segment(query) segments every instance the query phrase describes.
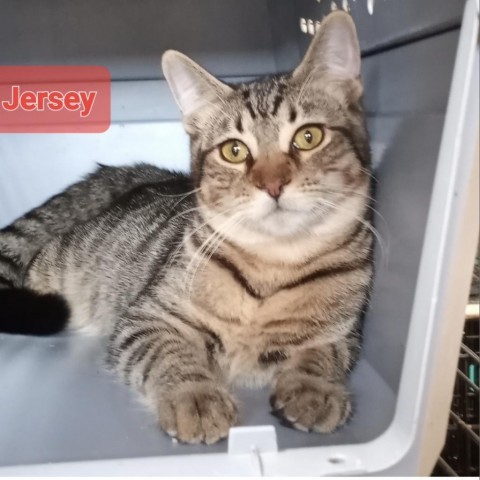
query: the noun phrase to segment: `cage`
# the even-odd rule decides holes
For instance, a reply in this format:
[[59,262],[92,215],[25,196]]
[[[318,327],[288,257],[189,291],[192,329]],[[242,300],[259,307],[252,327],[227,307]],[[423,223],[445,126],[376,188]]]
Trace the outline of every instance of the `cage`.
[[362,73],[375,172],[378,182],[375,207],[381,216],[375,222],[383,241],[376,247],[377,265],[373,299],[366,317],[362,356],[349,381],[356,398],[356,412],[349,424],[331,435],[308,434],[283,427],[268,412],[268,391],[237,390],[241,405],[241,426],[231,429],[228,440],[212,446],[176,444],[161,432],[149,414],[137,402],[135,394],[105,373],[101,364],[102,340],[65,334],[45,339],[0,335],[0,474],[5,475],[109,474],[200,475],[391,475],[430,474],[444,444],[478,230],[478,1],[399,0],[369,1],[265,0],[143,0],[137,3],[125,0],[0,0],[0,65],[105,65],[112,74],[112,126],[104,134],[0,134],[0,223],[1,227],[93,169],[96,162],[113,165],[144,161],[176,169],[188,169],[188,141],[159,68],[160,54],[168,47],[183,51],[221,78],[231,81],[291,70],[299,61],[319,20],[332,8],[348,9],[356,22],[363,54]]
[[435,472],[444,476],[478,476],[479,472],[479,393],[478,380],[479,358],[479,325],[478,318],[467,319],[462,343],[449,420],[446,442]]
[[450,415],[445,445],[433,473],[436,476],[469,476],[478,477],[480,472],[479,449],[480,442],[479,431],[479,399],[480,339],[479,334],[480,320],[479,316],[480,258],[480,248],[478,248],[473,277],[470,292],[470,298],[466,310],[466,318],[458,362],[454,391],[450,411]]

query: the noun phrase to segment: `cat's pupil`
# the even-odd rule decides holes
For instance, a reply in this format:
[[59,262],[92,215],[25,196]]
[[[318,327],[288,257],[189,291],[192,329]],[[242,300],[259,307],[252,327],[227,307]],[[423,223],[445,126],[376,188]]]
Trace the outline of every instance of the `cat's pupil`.
[[232,152],[235,157],[240,153],[240,146],[239,148],[238,144],[234,144],[232,147]]
[[313,136],[311,132],[307,130],[304,135],[305,140],[309,143],[311,143],[313,139]]

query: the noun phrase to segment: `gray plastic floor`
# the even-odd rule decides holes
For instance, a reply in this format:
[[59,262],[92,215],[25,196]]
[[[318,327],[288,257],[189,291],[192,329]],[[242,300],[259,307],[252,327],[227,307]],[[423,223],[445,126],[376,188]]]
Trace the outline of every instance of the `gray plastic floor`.
[[[96,338],[71,334],[48,338],[35,338],[0,335],[0,466],[21,465],[50,462],[137,457],[227,451],[227,441],[212,446],[192,446],[175,443],[158,428],[153,418],[141,404],[133,391],[117,382],[102,366],[102,343]],[[387,424],[394,406],[394,398],[389,388],[368,364],[362,361],[351,377],[352,388],[356,397],[356,412],[350,424],[333,435],[308,434],[283,427],[269,414],[268,391],[240,391],[236,394],[240,404],[242,425],[276,425],[279,449],[319,445],[353,443],[369,440],[379,434],[378,428]]]

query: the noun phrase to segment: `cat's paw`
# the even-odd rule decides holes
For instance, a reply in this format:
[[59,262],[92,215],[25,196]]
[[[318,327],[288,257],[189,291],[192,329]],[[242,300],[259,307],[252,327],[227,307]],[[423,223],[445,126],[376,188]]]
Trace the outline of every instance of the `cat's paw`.
[[197,384],[164,397],[158,407],[158,416],[161,427],[171,436],[184,443],[201,443],[212,444],[226,437],[230,428],[236,424],[238,417],[238,412],[235,402],[226,390],[215,385]]
[[350,396],[345,386],[341,383],[334,383],[320,378],[300,375],[296,377],[289,375],[278,380],[270,400],[273,415],[279,418],[285,424],[303,431],[314,431],[324,433],[331,433],[338,427],[344,424],[351,414],[351,403]]

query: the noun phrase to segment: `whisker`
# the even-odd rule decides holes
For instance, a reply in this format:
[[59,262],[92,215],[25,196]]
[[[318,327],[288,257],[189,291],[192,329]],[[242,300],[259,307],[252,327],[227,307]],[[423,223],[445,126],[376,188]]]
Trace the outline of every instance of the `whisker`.
[[312,81],[317,72],[320,68],[320,66],[316,65],[310,72],[301,87],[298,95],[296,101],[296,103],[300,103],[305,92],[308,87]]
[[[173,212],[177,206],[189,196],[197,192],[190,192],[182,197],[175,203],[171,209]],[[176,219],[177,215],[173,217],[169,220],[172,221],[175,217]]]
[[[187,274],[189,274],[188,288],[187,290],[189,299],[191,297],[194,281],[200,266],[205,263],[206,264],[209,260],[205,260],[207,252],[211,249],[216,251],[226,236],[229,230],[223,231],[227,226],[231,227],[236,223],[238,219],[245,212],[241,211],[235,214],[220,225],[202,244],[197,250],[186,268]],[[232,225],[227,224],[232,223]]]
[[240,217],[231,225],[230,225],[228,230],[224,232],[222,236],[220,236],[220,237],[213,248],[211,248],[210,253],[208,257],[204,262],[204,263],[208,263],[212,257],[213,255],[218,249],[225,239],[227,234],[230,230],[231,231],[242,222],[242,218]]
[[[196,228],[192,231],[185,235],[179,245],[174,251],[166,264],[167,269],[173,262],[178,256],[184,247],[187,240],[189,240],[192,236],[203,228],[208,225],[209,221],[219,217],[219,216],[224,215],[237,208],[237,206],[232,206],[221,211],[209,220],[202,223]],[[181,213],[171,219],[170,221],[185,214],[200,211],[202,207],[198,206],[197,207],[187,210]],[[220,201],[213,204],[214,207],[219,205],[222,202]]]
[[[202,271],[201,270],[205,264],[206,265],[213,255],[223,242],[226,236],[226,232],[217,231],[214,236],[213,234],[210,240],[199,257],[197,261],[193,271],[190,277],[188,292],[188,296],[190,299],[195,279],[198,271]],[[234,224],[237,222],[233,222]]]
[[[365,226],[374,236],[380,248],[381,256],[382,260],[382,264],[386,263],[387,265],[389,262],[389,240],[387,245],[381,236],[379,232],[370,222],[366,221],[360,217],[354,215],[355,220],[356,220]],[[330,202],[328,202],[332,208],[340,210],[344,210],[348,211],[348,209]],[[325,202],[327,201],[321,200],[319,202]]]
[[[387,238],[385,241],[381,236],[379,231],[369,222],[356,215],[352,215],[354,219],[365,226],[372,234],[375,238],[380,249],[381,257],[382,261],[382,265],[389,263],[390,236],[388,232],[388,225],[382,215],[381,217],[387,227]],[[297,198],[301,198],[307,196],[314,199],[316,204],[319,206],[327,206],[335,210],[344,211],[351,213],[347,208],[324,199],[310,194],[304,195],[299,194]],[[295,198],[293,195],[292,198]]]
[[341,194],[347,196],[355,195],[375,202],[377,201],[377,199],[367,194],[357,192],[353,190],[341,189],[337,189],[327,188],[329,189],[313,187],[307,187],[301,192],[315,193],[319,195],[329,194],[330,193],[337,194]]
[[198,192],[202,189],[199,187],[188,192],[184,192],[179,194],[164,194],[158,193],[159,196],[167,198],[171,197],[172,198],[174,197],[185,196],[185,197]]
[[[364,198],[373,202],[373,203],[377,203],[377,199],[369,195],[364,195],[356,192],[350,191],[334,190],[330,189],[328,190],[312,189],[308,189],[298,196],[300,198],[304,195],[310,198],[314,197],[315,199],[317,195],[334,194],[341,194],[346,197],[351,196],[355,196],[359,197]],[[386,220],[382,214],[376,209],[372,206],[367,204],[366,207],[376,214],[382,221],[388,229],[388,224]],[[314,193],[316,195],[310,195]]]
[[201,257],[203,253],[207,248],[210,242],[212,242],[221,232],[224,227],[229,224],[232,220],[236,218],[237,215],[244,212],[238,212],[229,218],[213,231],[196,251],[187,268],[187,272],[192,265],[194,265],[197,260],[197,256]]

